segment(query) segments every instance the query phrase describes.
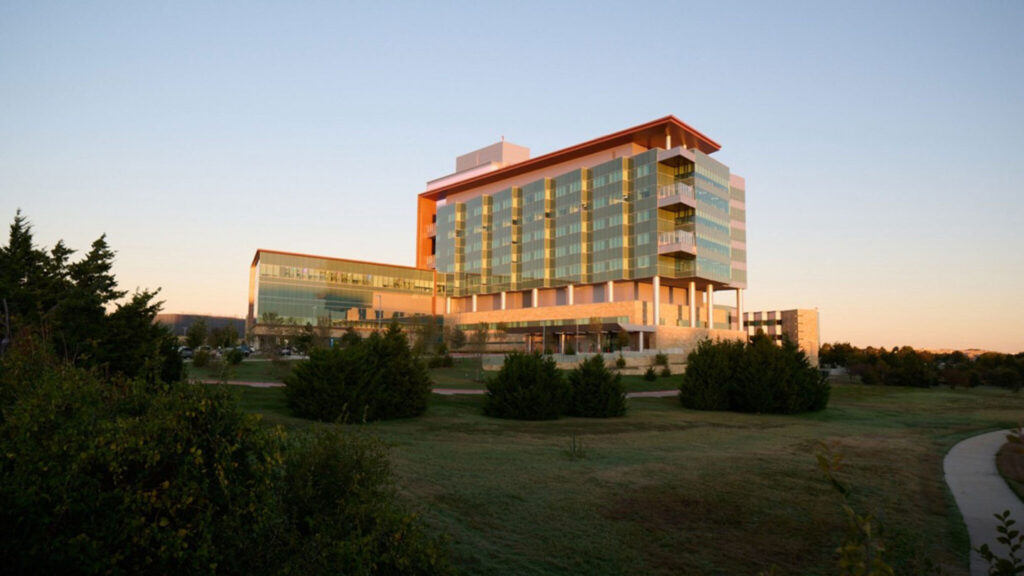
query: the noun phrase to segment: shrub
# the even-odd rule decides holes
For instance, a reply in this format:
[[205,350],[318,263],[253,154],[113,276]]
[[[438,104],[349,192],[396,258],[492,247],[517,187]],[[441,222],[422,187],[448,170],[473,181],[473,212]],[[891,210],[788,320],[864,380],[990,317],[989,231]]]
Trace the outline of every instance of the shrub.
[[666,354],[659,352],[653,357],[652,364],[656,366],[661,366],[668,367],[668,358]]
[[451,367],[454,365],[454,358],[449,354],[447,346],[442,342],[437,347],[435,355],[430,358],[428,362],[428,368]]
[[823,374],[809,364],[805,354],[786,338],[780,347],[764,335],[754,337],[749,344],[738,342],[702,342],[688,357],[688,364],[680,389],[681,402],[688,408],[707,410],[729,410],[753,413],[793,413],[821,410],[828,404],[829,387]]
[[413,355],[406,338],[397,325],[392,324],[383,336],[376,332],[365,339],[341,349],[314,349],[308,359],[297,364],[285,381],[287,385],[285,392],[288,406],[296,416],[324,421],[350,420],[359,422],[418,416],[426,410],[432,386],[429,374],[421,361]]
[[737,341],[727,341],[713,342],[709,340],[703,340],[698,344],[697,348],[688,355],[686,370],[683,375],[680,398],[685,407],[700,410],[730,410],[730,387],[734,385],[733,380],[734,367],[738,365],[743,355],[744,344]]
[[574,355],[576,354],[576,350],[574,346],[572,344],[568,344],[565,348],[565,350],[564,354],[567,355]]
[[657,378],[657,374],[653,366],[649,366],[646,370],[643,375],[644,380],[649,381],[655,381]]
[[279,431],[259,425],[257,418],[242,412],[224,388],[178,384],[154,386],[141,380],[105,382],[93,372],[57,365],[31,370],[8,354],[0,366],[0,455],[0,552],[10,573],[110,573],[331,574],[349,570],[360,574],[391,573],[445,574],[451,572],[439,543],[426,537],[420,525],[394,505],[387,460],[378,443],[334,434],[288,441]]
[[502,367],[496,376],[487,380],[487,390],[484,409],[485,414],[496,417],[526,420],[545,420],[556,419],[564,412],[568,394],[567,386],[553,359],[536,354],[525,354],[514,352],[506,356]]
[[616,361],[616,367],[621,370],[625,368],[627,364],[627,363],[624,357],[620,354]]
[[664,366],[660,371],[659,373],[660,377],[665,378],[669,377],[673,374],[668,366]]
[[626,410],[625,391],[621,381],[621,375],[609,371],[604,362],[603,356],[598,354],[583,362],[568,374],[569,402],[565,413],[572,416],[591,417],[611,417],[624,415]]
[[197,368],[203,368],[207,367],[210,363],[211,359],[211,354],[206,350],[199,350],[194,353],[193,358],[193,366]]
[[238,365],[243,361],[244,357],[243,353],[239,349],[232,348],[225,353],[224,358],[227,363],[231,365]]

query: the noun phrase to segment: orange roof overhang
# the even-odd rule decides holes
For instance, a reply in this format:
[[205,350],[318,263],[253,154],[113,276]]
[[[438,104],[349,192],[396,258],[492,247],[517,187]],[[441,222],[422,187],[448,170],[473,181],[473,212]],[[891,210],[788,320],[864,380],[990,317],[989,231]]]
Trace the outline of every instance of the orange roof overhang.
[[634,143],[650,148],[665,145],[665,135],[671,136],[672,145],[698,149],[707,155],[721,149],[719,144],[674,116],[670,115],[659,119],[547,154],[472,178],[419,194],[421,198],[436,200],[444,197],[448,194],[462,191],[543,168],[624,144]]

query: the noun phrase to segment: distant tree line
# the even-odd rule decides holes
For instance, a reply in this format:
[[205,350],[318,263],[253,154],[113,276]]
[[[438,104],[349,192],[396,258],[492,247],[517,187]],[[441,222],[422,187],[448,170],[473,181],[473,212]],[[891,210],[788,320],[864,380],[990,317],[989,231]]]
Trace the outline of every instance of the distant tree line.
[[945,385],[952,388],[985,385],[1019,391],[1024,384],[1024,352],[1013,355],[991,352],[987,352],[972,358],[960,351],[945,353],[933,353],[906,346],[889,349],[871,347],[859,348],[845,342],[825,343],[819,350],[820,365],[845,367],[851,375],[859,377],[863,383],[898,386],[927,387]]

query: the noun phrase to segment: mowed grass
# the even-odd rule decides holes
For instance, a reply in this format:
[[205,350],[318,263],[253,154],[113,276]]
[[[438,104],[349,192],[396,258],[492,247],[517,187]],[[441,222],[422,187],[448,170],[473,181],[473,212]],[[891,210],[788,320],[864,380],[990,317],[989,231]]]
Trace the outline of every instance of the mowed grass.
[[[777,565],[779,574],[836,574],[835,555],[845,528],[840,498],[819,472],[813,453],[822,441],[846,456],[839,478],[851,488],[851,502],[860,513],[873,512],[879,520],[887,558],[900,574],[933,573],[936,566],[946,575],[967,574],[968,537],[942,476],[942,457],[956,441],[978,432],[1013,425],[1024,411],[1024,396],[997,390],[923,390],[858,386],[835,387],[828,410],[803,416],[770,416],[696,412],[683,409],[676,398],[632,399],[627,417],[605,420],[567,418],[550,422],[507,421],[483,417],[481,396],[434,396],[426,416],[362,426],[388,444],[400,494],[436,532],[448,534],[455,561],[464,574],[754,574]],[[313,425],[287,416],[281,389],[241,389],[238,393],[246,409],[264,414],[268,422],[296,428]],[[582,444],[584,458],[569,457],[571,436]]]
[[219,361],[214,365],[201,368],[195,366],[190,362],[186,362],[187,375],[188,379],[209,380],[215,381],[222,380],[231,380],[253,382],[282,382],[291,371],[292,366],[297,360],[283,359],[277,362],[266,359],[249,358],[236,365],[232,365]]

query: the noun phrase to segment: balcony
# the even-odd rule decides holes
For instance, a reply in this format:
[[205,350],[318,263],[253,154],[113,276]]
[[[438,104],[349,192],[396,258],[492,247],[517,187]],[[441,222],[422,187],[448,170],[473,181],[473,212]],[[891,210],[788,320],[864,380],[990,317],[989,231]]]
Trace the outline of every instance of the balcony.
[[429,237],[435,237],[436,235],[436,223],[431,223],[427,225],[426,230],[426,236]]
[[668,232],[661,232],[658,236],[658,255],[684,256],[696,256],[696,247],[693,232],[682,230],[677,230]]
[[679,211],[685,208],[696,208],[696,204],[695,195],[693,187],[681,182],[677,182],[673,184],[660,186],[658,190],[658,207],[664,209]]

